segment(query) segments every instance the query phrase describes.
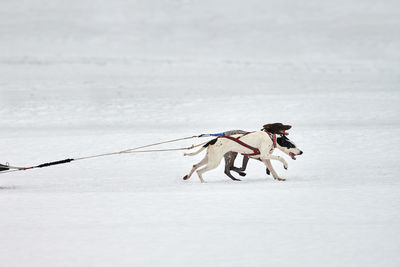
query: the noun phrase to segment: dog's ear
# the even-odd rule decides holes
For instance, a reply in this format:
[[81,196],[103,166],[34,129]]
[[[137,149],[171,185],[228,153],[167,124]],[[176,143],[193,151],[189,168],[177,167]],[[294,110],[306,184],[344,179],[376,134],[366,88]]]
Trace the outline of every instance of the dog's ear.
[[285,125],[281,123],[273,123],[271,124],[265,124],[263,127],[264,130],[274,134],[282,134],[286,135],[289,134],[285,131],[288,130],[293,126],[289,125]]

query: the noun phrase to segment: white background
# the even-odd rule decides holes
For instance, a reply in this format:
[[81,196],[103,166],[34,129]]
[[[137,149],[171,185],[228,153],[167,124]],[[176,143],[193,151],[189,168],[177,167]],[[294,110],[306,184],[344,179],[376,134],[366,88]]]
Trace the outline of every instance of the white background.
[[[0,4],[0,162],[24,166],[68,158],[110,152],[176,138],[235,129],[256,130],[266,123],[281,122],[293,125],[289,136],[305,153],[295,161],[288,158],[289,170],[285,171],[279,163],[274,163],[277,172],[289,180],[278,183],[265,174],[265,168],[260,162],[250,161],[246,177],[240,182],[234,182],[224,175],[221,167],[204,175],[207,184],[200,184],[196,174],[188,182],[181,179],[202,156],[187,158],[180,152],[123,155],[77,162],[41,169],[0,175],[0,265],[9,267],[36,266],[400,266],[400,208],[398,151],[400,130],[399,108],[400,100],[400,3],[394,0],[278,1],[214,1],[210,0],[108,1],[3,0]],[[163,147],[181,147],[204,141],[195,139]]]

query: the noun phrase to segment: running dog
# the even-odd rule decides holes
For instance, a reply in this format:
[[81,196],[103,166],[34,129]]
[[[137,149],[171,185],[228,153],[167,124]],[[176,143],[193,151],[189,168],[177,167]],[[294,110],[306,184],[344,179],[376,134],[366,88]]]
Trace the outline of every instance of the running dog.
[[[189,179],[196,169],[200,180],[203,184],[205,182],[202,176],[204,173],[213,169],[217,168],[225,154],[229,152],[233,152],[242,153],[252,158],[259,158],[267,167],[271,172],[275,180],[283,181],[286,180],[278,176],[278,175],[273,168],[270,160],[279,160],[287,170],[288,164],[282,157],[273,155],[272,154],[275,147],[282,146],[279,148],[294,159],[296,155],[301,155],[303,152],[291,141],[284,135],[270,135],[264,131],[257,131],[243,135],[221,136],[212,140],[205,145],[199,150],[193,153],[185,153],[186,156],[192,156],[197,154],[207,148],[206,156],[199,163],[194,165],[190,173],[183,178],[185,180]],[[201,169],[197,170],[200,166],[205,166]]]
[[[229,152],[224,155],[225,164],[224,173],[230,178],[235,181],[242,181],[234,177],[231,173],[231,171],[235,171],[241,176],[245,176],[246,174],[244,171],[246,170],[249,158],[249,157],[245,156],[243,157],[242,166],[239,168],[234,166],[234,162],[238,154],[239,153],[233,152]],[[270,124],[265,124],[261,130],[267,132],[271,134],[275,134],[288,135],[287,130],[291,129],[292,125],[285,125],[281,123],[274,123]],[[248,133],[241,130],[231,130],[233,131],[228,131],[224,133],[226,135],[241,134]],[[270,172],[268,168],[266,168],[266,173],[270,176]]]

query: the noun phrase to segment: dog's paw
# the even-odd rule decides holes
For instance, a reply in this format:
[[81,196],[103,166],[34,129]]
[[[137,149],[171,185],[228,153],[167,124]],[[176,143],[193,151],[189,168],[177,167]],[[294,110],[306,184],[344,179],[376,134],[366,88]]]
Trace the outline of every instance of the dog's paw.
[[185,175],[183,178],[183,180],[185,180],[189,179],[188,175]]
[[241,176],[246,176],[246,173],[244,172],[239,172],[237,173]]
[[285,180],[287,179],[278,177],[276,178],[275,179],[275,180],[282,181],[287,181]]
[[241,181],[241,180],[236,178],[232,178],[233,181]]
[[286,160],[282,159],[282,163],[285,170],[289,169],[288,168],[288,162],[287,164]]

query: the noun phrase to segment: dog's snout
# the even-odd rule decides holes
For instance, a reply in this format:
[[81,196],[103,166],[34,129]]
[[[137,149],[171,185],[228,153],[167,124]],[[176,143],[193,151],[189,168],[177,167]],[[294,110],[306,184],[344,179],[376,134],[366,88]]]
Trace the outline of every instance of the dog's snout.
[[299,156],[300,155],[304,154],[302,153],[304,152],[300,150]]

